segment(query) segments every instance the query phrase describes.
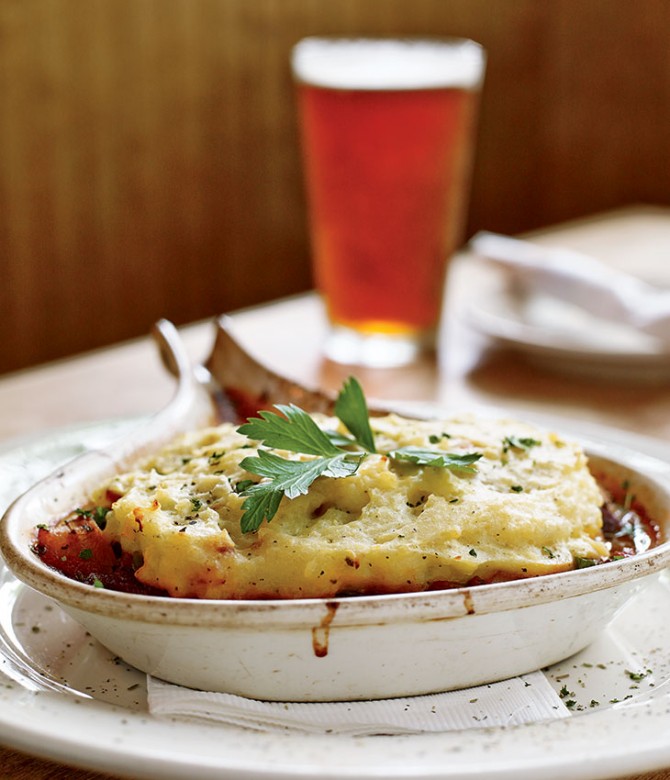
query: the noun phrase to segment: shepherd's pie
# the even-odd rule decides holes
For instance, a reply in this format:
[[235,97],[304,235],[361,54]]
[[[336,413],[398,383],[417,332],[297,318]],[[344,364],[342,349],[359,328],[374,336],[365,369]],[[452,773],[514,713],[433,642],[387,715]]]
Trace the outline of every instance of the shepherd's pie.
[[[365,457],[355,473],[344,478],[318,477],[303,496],[282,499],[274,517],[250,534],[240,529],[244,487],[261,479],[239,465],[262,447],[227,424],[184,435],[129,473],[119,475],[101,487],[93,500],[102,503],[111,495],[114,499],[102,533],[138,561],[137,580],[177,597],[236,599],[294,598],[406,592],[535,576],[571,569],[576,559],[603,559],[609,550],[601,535],[601,492],[588,468],[581,446],[557,435],[517,421],[480,419],[469,416],[423,422],[390,415],[371,419],[378,451]],[[471,469],[447,469],[401,461],[384,454],[402,447],[428,448],[442,453],[477,453],[481,456]],[[314,417],[322,429],[343,429],[336,418]],[[313,456],[278,451],[284,458],[308,460]]]

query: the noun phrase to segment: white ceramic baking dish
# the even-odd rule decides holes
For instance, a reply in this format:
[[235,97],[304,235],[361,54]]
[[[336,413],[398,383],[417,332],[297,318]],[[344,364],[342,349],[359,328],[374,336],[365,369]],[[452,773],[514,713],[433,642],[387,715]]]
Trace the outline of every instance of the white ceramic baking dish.
[[[665,543],[633,557],[585,569],[518,581],[423,593],[284,601],[213,601],[130,595],[80,584],[45,566],[31,550],[35,525],[48,522],[85,503],[93,487],[149,450],[162,444],[180,431],[211,419],[214,382],[202,367],[190,370],[173,330],[164,322],[157,330],[167,366],[181,378],[173,403],[137,432],[103,451],[85,454],[36,485],[12,504],[0,523],[0,549],[10,570],[27,585],[50,597],[106,647],[132,665],[159,678],[200,689],[228,692],[266,700],[325,701],[397,697],[461,688],[526,673],[559,661],[591,644],[619,609],[670,562],[670,544]],[[670,534],[670,491],[664,478],[670,468],[634,452],[586,444],[592,466],[619,481],[628,480],[653,518],[663,526],[666,539]],[[317,392],[314,396],[247,362],[223,326],[209,366],[223,385],[230,380],[229,371],[251,392],[326,408],[330,400]]]

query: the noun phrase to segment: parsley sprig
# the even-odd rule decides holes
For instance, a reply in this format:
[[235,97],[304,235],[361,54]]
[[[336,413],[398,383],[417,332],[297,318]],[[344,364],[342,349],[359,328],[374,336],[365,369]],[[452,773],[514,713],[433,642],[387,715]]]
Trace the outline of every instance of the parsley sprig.
[[[238,428],[238,432],[263,444],[255,456],[244,458],[240,464],[243,469],[264,479],[258,483],[240,482],[237,490],[244,499],[241,529],[244,533],[257,531],[264,519],[268,522],[274,517],[284,496],[291,499],[306,493],[313,482],[320,476],[339,478],[354,475],[367,454],[377,452],[366,401],[361,386],[355,378],[351,377],[344,383],[335,403],[335,414],[348,432],[323,431],[309,414],[294,404],[274,406],[278,412],[262,411]],[[474,470],[473,464],[481,457],[480,453],[455,454],[415,447],[403,447],[386,454],[391,459],[416,465],[470,471]],[[282,450],[299,454],[317,456],[306,460],[294,460],[275,454],[272,449]]]

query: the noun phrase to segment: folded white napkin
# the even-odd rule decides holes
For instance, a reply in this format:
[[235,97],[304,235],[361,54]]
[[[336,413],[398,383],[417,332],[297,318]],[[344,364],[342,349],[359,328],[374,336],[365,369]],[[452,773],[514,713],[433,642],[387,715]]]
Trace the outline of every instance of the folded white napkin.
[[547,247],[489,232],[481,232],[474,236],[469,246],[480,258],[498,266],[514,276],[516,284],[529,295],[543,294],[570,303],[602,319],[631,326],[635,329],[661,340],[670,341],[670,290],[658,288],[641,279],[619,271],[592,257],[568,249]]
[[330,733],[353,736],[414,734],[499,726],[510,726],[543,720],[569,717],[570,713],[541,671],[501,682],[445,693],[394,699],[356,702],[306,703],[266,702],[229,694],[198,691],[167,683],[152,677],[148,677],[148,700],[150,713],[155,716],[186,718],[251,728],[262,731],[289,730],[311,733]]

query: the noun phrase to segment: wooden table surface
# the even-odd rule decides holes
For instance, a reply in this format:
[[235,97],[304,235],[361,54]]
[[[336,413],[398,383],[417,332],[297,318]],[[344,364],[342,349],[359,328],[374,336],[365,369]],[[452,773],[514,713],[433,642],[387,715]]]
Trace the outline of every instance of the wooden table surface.
[[[426,360],[408,369],[356,371],[371,398],[434,401],[454,407],[498,406],[521,415],[525,411],[610,426],[670,441],[670,379],[640,382],[633,376],[615,379],[562,373],[558,360],[554,370],[537,367],[524,356],[492,345],[469,328],[462,317],[464,305],[488,282],[487,272],[476,266],[467,255],[461,255],[454,265],[449,291],[445,328],[438,361]],[[8,444],[66,426],[154,412],[169,399],[173,385],[161,366],[154,345],[146,338],[0,378],[0,443]],[[311,294],[236,313],[233,318],[241,340],[255,356],[288,376],[312,384],[335,390],[352,369],[323,361],[318,350],[325,327],[320,302]],[[632,208],[560,226],[535,234],[534,239],[548,245],[562,245],[591,253],[616,267],[626,268],[649,279],[670,286],[670,209]],[[33,756],[0,746],[0,777],[27,780],[91,780],[104,776],[38,758],[40,746],[35,744]],[[207,321],[181,329],[194,361],[207,356],[213,337],[213,324]],[[636,776],[641,780],[670,780],[670,768],[649,766],[651,773]]]

